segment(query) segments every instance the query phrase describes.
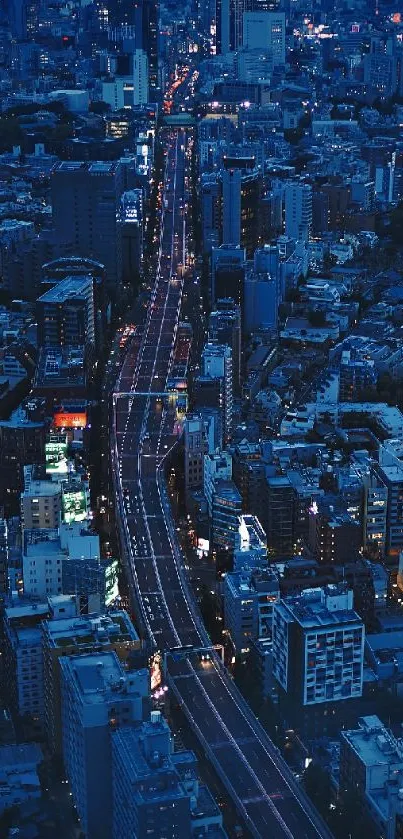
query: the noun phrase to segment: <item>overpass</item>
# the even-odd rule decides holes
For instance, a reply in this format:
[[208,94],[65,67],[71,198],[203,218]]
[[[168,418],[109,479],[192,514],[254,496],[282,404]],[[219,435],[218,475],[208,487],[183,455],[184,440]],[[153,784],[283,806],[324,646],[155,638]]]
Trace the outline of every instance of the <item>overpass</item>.
[[[242,697],[216,654],[203,661],[195,650],[212,647],[189,585],[176,535],[164,478],[164,471],[169,455],[177,441],[175,412],[169,401],[161,398],[172,370],[184,281],[180,266],[186,263],[186,228],[191,142],[186,129],[166,129],[164,189],[157,271],[141,343],[134,356],[128,353],[118,379],[114,401],[111,450],[121,550],[143,634],[152,649],[165,653],[167,682],[226,788],[251,835],[265,839],[330,839],[330,833],[298,785],[286,764]],[[172,649],[187,650],[186,655],[169,655]]]

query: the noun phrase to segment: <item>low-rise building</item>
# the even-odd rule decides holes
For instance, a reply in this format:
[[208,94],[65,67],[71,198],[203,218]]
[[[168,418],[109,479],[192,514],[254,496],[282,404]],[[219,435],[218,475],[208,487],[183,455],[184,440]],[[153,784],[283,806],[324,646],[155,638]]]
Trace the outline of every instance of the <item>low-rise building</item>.
[[401,791],[403,784],[403,750],[401,742],[392,735],[377,716],[360,717],[358,729],[341,731],[340,772],[340,795],[342,799],[353,792],[362,811],[372,822],[378,834],[386,839],[394,839],[400,835],[399,831],[403,820],[403,796]]

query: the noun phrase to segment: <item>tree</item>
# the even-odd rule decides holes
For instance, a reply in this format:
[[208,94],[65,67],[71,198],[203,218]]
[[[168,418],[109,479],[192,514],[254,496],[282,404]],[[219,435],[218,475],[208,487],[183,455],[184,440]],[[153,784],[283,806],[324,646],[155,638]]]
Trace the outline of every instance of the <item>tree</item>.
[[326,325],[326,320],[324,312],[317,310],[310,310],[308,313],[308,319],[310,324],[315,327],[322,327]]
[[111,107],[110,104],[104,101],[96,101],[89,104],[89,111],[94,114],[101,115],[101,116],[111,111]]
[[320,813],[324,816],[328,815],[332,798],[330,775],[329,772],[318,764],[311,762],[304,773],[303,780],[305,791]]

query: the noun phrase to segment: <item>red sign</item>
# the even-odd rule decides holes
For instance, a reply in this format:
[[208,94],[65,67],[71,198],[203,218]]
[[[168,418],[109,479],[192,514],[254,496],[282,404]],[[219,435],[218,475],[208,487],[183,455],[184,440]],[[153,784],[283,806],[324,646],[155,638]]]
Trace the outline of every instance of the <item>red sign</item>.
[[53,426],[56,428],[85,428],[87,424],[87,417],[86,412],[76,413],[61,413],[59,412],[54,414],[53,421]]

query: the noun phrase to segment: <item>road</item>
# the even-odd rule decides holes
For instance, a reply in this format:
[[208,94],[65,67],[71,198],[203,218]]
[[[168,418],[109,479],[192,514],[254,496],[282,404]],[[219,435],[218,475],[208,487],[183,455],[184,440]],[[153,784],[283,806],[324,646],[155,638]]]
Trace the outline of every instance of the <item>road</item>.
[[[164,463],[177,439],[177,423],[173,398],[165,395],[165,386],[172,369],[183,287],[183,267],[186,258],[187,180],[190,169],[190,139],[184,129],[168,132],[165,140],[166,160],[157,274],[140,345],[132,356],[129,352],[122,367],[114,397],[113,426],[111,438],[114,479],[122,550],[143,630],[152,646],[164,652],[174,647],[210,645],[209,639],[201,621],[184,569],[164,481]],[[241,696],[230,677],[215,655],[203,662],[200,655],[189,653],[188,658],[167,655],[167,677],[170,687],[191,723],[207,756],[218,773],[251,835],[271,839],[328,839],[331,835],[296,783],[289,769]]]

